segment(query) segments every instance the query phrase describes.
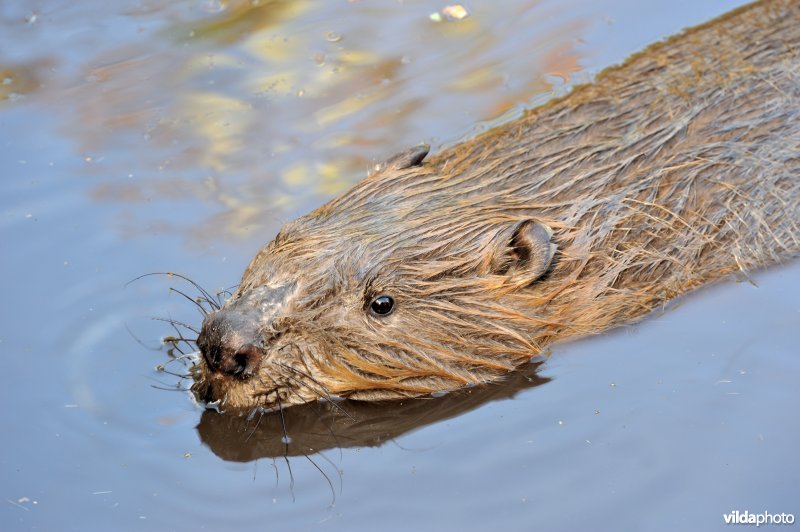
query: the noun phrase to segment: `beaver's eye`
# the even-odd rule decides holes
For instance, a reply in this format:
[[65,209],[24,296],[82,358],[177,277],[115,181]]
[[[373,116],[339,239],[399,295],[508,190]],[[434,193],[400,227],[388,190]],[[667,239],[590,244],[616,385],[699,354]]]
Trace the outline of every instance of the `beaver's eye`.
[[393,310],[394,306],[394,302],[393,298],[387,295],[380,295],[373,300],[370,306],[370,309],[374,315],[384,316],[390,314]]

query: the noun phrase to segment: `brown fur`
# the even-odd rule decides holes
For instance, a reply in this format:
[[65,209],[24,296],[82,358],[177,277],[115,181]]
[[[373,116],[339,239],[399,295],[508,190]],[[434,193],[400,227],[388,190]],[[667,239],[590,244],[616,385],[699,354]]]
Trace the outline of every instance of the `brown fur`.
[[[218,315],[258,287],[296,285],[271,319],[256,326],[251,340],[261,349],[252,374],[235,376],[211,369],[208,340],[194,391],[204,400],[220,400],[224,407],[276,406],[305,402],[330,394],[359,399],[398,398],[492,380],[525,362],[552,341],[592,334],[636,319],[679,294],[736,271],[745,272],[795,256],[800,248],[800,5],[797,1],[769,0],[753,4],[652,47],[600,75],[596,81],[488,133],[448,149],[419,166],[399,168],[390,164],[327,205],[289,224],[250,262],[237,292]],[[508,267],[509,230],[531,218],[550,226],[559,249],[549,272],[537,281]],[[378,294],[389,294],[396,300],[396,311],[382,318],[369,314],[369,302]]]

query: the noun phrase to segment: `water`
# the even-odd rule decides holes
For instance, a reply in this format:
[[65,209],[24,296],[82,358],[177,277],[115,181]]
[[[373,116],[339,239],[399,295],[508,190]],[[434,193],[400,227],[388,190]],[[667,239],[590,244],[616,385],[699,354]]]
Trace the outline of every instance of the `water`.
[[603,336],[557,346],[545,364],[520,372],[503,385],[385,407],[343,404],[352,419],[326,404],[286,412],[287,441],[276,415],[236,421],[201,411],[184,392],[164,391],[180,380],[154,369],[168,360],[159,340],[174,331],[156,315],[199,325],[200,316],[181,296],[168,290],[177,280],[156,276],[125,284],[146,272],[178,271],[217,291],[236,283],[248,259],[288,221],[354,184],[374,163],[423,140],[437,148],[457,141],[545,100],[652,42],[729,10],[738,2],[520,1],[469,3],[471,17],[458,23],[435,24],[428,19],[444,2],[177,1],[64,3],[44,0],[0,4],[0,264],[6,299],[0,323],[5,434],[0,445],[0,526],[3,530],[222,529],[294,530],[325,529],[706,530],[724,527],[722,513],[739,510],[800,513],[796,451],[800,436],[797,345],[800,320],[800,265],[796,262],[755,276],[756,284],[727,282],[692,294],[661,315]]

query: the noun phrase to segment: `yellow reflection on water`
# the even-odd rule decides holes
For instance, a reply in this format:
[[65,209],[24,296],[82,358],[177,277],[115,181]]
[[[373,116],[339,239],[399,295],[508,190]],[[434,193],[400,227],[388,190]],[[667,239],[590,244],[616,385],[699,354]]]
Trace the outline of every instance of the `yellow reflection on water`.
[[[282,213],[309,210],[363,178],[375,163],[410,145],[428,141],[436,146],[473,131],[476,124],[501,116],[513,116],[524,103],[551,90],[553,80],[567,80],[581,69],[581,55],[575,46],[588,24],[580,15],[566,16],[557,25],[547,22],[567,8],[541,8],[538,3],[503,0],[491,5],[470,5],[468,18],[451,22],[432,23],[430,5],[424,2],[386,3],[265,0],[191,3],[192,9],[174,8],[167,2],[116,20],[122,26],[115,39],[102,40],[67,68],[60,50],[43,49],[36,63],[1,70],[0,98],[31,92],[58,117],[62,134],[74,143],[77,157],[92,156],[85,175],[97,181],[94,200],[133,205],[131,225],[158,226],[192,240],[221,241],[263,230],[266,241],[285,217]],[[177,202],[200,215],[189,224],[173,220],[170,205]],[[153,202],[165,202],[163,213],[151,208]],[[133,180],[121,180],[116,176],[136,176]]]

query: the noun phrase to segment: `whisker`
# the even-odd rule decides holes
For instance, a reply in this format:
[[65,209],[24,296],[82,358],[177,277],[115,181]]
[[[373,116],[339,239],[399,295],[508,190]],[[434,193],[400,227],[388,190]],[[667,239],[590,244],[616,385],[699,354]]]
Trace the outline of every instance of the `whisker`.
[[161,321],[169,323],[174,326],[178,325],[183,327],[199,335],[200,331],[183,322],[175,320],[171,318],[155,317],[151,318],[156,321]]
[[125,283],[125,286],[127,286],[135,281],[153,275],[165,275],[168,277],[176,277],[185,281],[195,287],[215,310],[219,310],[220,306],[214,300],[213,296],[204,288],[184,275],[173,272],[152,272],[141,275]]
[[257,430],[262,420],[265,412],[261,411],[260,410],[258,419],[252,431],[250,431],[246,439],[245,438],[245,442],[248,442],[253,435]]
[[294,485],[295,481],[288,456],[289,448],[289,436],[286,427],[284,413],[281,401],[280,400],[280,396],[276,393],[276,400],[278,404],[280,417],[284,436],[284,444],[285,448],[283,457],[287,467],[290,477],[290,490],[293,502],[295,502]]
[[182,322],[179,322],[170,318],[170,322],[173,328],[179,337],[183,337],[182,332],[178,329],[178,325],[181,325],[186,328],[193,332],[199,336],[199,332],[195,329],[188,325]]
[[156,347],[152,347],[147,345],[131,331],[131,330],[126,323],[125,327],[127,331],[131,336],[138,344],[146,349],[153,351],[158,351],[160,350],[160,346]]
[[238,287],[240,285],[236,284],[226,288],[222,290],[217,294],[219,298],[220,295],[224,295],[228,298],[232,296],[234,292]]
[[[287,377],[301,385],[306,387],[313,392],[318,394],[322,398],[328,401],[330,405],[336,409],[351,420],[357,421],[347,412],[322,388],[318,389],[303,381],[287,375]],[[309,379],[321,387],[322,385],[317,380],[303,372],[285,364],[280,362],[275,362],[275,364]]]
[[[326,426],[327,429],[336,444],[340,454],[340,461],[342,458],[342,446],[337,436],[333,430],[333,421],[331,421],[330,425]],[[310,402],[305,404],[309,405],[314,411],[319,419],[322,419],[322,416],[317,406]],[[299,398],[305,402],[305,399],[296,391],[290,389],[291,393],[295,394]],[[331,462],[332,466],[334,464]]]
[[182,374],[174,372],[169,370],[163,365],[160,364],[155,367],[156,371],[175,377],[183,379],[190,379],[192,378],[190,374]]
[[279,470],[276,462],[275,457],[272,457],[272,467],[274,468],[275,472],[276,480],[275,487],[277,488],[279,485]]
[[166,336],[162,339],[162,343],[167,344],[171,344],[172,347],[181,353],[181,357],[175,357],[178,358],[184,358],[189,357],[191,353],[186,353],[179,347],[182,342],[193,352],[197,351],[196,344],[196,339],[191,339],[180,336]]
[[225,288],[216,293],[216,301],[219,308],[223,305],[225,300],[231,297],[236,289],[238,288],[238,284],[227,288]]
[[189,392],[191,388],[184,388],[179,386],[155,385],[151,384],[150,386],[155,389],[174,392],[176,391],[185,392]]
[[334,507],[336,499],[336,495],[335,490],[331,481],[329,477],[315,461],[310,458],[307,454],[303,453],[303,455],[322,475],[325,479],[329,485],[331,491],[332,497],[331,503],[329,507]]
[[[170,323],[177,335],[177,337],[166,337],[162,340],[165,342],[171,342],[174,349],[175,349],[181,354],[182,358],[188,355],[180,347],[178,341],[175,341],[176,338],[182,340],[191,351],[196,351],[196,345],[196,340],[189,340],[184,338],[181,331],[178,329],[174,320],[171,320]],[[195,346],[193,347],[192,342]]]
[[180,356],[174,356],[164,364],[169,364],[177,362],[182,362],[186,365],[187,364],[194,364],[197,358],[192,354],[183,354]]
[[[321,451],[316,453],[329,463],[337,472],[339,477],[340,483],[340,493],[343,488],[343,480],[342,471],[338,468],[334,462]],[[341,446],[338,446],[341,461],[342,451]],[[338,441],[337,444],[338,445]]]
[[181,274],[170,272],[152,272],[150,273],[141,275],[128,282],[124,285],[126,287],[134,282],[146,277],[151,276],[162,275],[179,278],[189,283],[197,289],[205,298],[214,310],[219,310],[221,305],[214,300],[212,295],[193,280]]
[[181,355],[180,357],[175,357],[172,355],[174,359],[182,358],[187,356],[187,353],[182,350],[177,342],[170,342],[171,346],[168,350],[168,354],[171,349],[174,349],[178,351]]
[[196,342],[196,338],[188,338],[181,336],[167,336],[162,339],[165,343],[169,342],[170,343],[179,343],[181,342],[189,344]]
[[[201,312],[203,316],[208,315],[208,311],[203,306],[197,299],[191,297],[185,293],[173,287],[170,287],[169,290],[178,294],[182,296],[188,300],[195,305]],[[206,302],[208,300],[202,299]]]
[[278,404],[281,423],[284,436],[283,442],[284,442],[286,452],[288,455],[288,448],[290,440],[287,430],[285,420],[284,414],[284,410],[281,403],[279,394],[276,391],[276,401]]

